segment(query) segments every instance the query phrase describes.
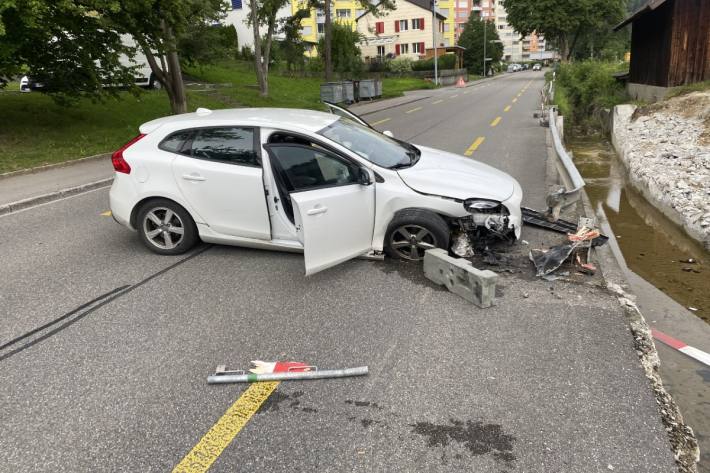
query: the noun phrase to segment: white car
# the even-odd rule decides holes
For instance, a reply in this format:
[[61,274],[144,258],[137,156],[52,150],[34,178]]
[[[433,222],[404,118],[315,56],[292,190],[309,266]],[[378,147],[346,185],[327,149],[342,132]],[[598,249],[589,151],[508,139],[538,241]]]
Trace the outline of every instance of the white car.
[[384,251],[390,256],[410,260],[422,260],[425,250],[437,247],[449,249],[452,231],[476,238],[490,234],[512,239],[520,237],[522,189],[516,180],[501,171],[463,156],[403,142],[370,128],[362,119],[334,105],[331,113],[291,109],[261,109],[205,110],[157,119],[140,126],[140,134],[112,155],[115,176],[110,192],[110,208],[116,221],[138,232],[145,245],[158,254],[178,254],[189,250],[197,241],[304,253],[306,274],[312,274],[357,256]]

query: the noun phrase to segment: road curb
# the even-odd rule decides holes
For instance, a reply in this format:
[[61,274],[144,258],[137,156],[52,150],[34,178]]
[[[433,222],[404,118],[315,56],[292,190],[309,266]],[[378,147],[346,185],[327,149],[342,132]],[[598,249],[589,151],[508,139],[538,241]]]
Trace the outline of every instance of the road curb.
[[70,196],[109,186],[113,182],[113,177],[104,179],[81,185],[64,189],[57,191],[45,194],[2,205],[0,205],[0,216],[24,209]]
[[95,161],[110,157],[111,153],[103,153],[86,157],[49,164],[26,169],[22,169],[1,174],[0,175],[0,180],[21,175],[32,174],[56,168],[68,167],[76,164],[77,165],[89,161]]

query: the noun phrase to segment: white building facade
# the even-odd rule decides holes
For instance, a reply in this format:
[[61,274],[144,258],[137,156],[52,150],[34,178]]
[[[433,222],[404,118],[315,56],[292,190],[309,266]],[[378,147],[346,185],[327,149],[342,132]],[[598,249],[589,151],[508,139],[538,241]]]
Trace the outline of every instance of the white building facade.
[[[253,51],[254,40],[253,29],[248,23],[248,17],[250,10],[248,0],[226,0],[227,6],[227,15],[221,22],[226,25],[233,25],[237,33],[239,48],[246,46]],[[277,12],[277,19],[285,19],[291,15],[291,7],[289,3]],[[262,35],[266,33],[266,29],[262,27],[261,31]],[[275,37],[278,39],[278,35]]]

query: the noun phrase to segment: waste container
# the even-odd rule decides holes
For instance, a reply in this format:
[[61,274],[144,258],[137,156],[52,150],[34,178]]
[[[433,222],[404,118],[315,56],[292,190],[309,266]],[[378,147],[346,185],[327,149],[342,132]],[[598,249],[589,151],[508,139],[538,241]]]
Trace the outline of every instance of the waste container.
[[365,79],[360,81],[359,86],[359,97],[362,99],[371,99],[376,97],[375,80],[371,79]]
[[359,80],[355,80],[351,82],[353,82],[353,86],[354,100],[355,102],[359,102],[360,98],[359,93],[360,82]]
[[345,102],[349,104],[354,103],[355,99],[354,88],[354,83],[351,81],[344,81],[340,84],[342,84],[343,98]]
[[333,103],[339,103],[343,102],[343,87],[342,83],[338,82],[328,82],[330,83],[321,84],[320,89],[320,94],[321,100]]
[[382,80],[378,79],[376,79],[375,82],[375,96],[377,97],[381,97],[382,95]]

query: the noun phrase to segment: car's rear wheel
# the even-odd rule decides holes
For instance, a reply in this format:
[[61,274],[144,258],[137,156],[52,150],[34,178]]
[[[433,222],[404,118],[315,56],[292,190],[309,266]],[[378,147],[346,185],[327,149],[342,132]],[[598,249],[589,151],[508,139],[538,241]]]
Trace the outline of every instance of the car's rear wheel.
[[176,203],[166,199],[157,199],[148,202],[142,206],[138,214],[137,222],[138,232],[143,243],[153,252],[165,255],[175,255],[184,253],[194,246],[198,238],[195,223],[187,211]]
[[398,213],[389,224],[385,237],[385,251],[390,257],[412,261],[419,261],[423,259],[425,251],[429,249],[439,248],[448,249],[449,245],[450,234],[448,226],[441,216],[427,210],[410,209]]

